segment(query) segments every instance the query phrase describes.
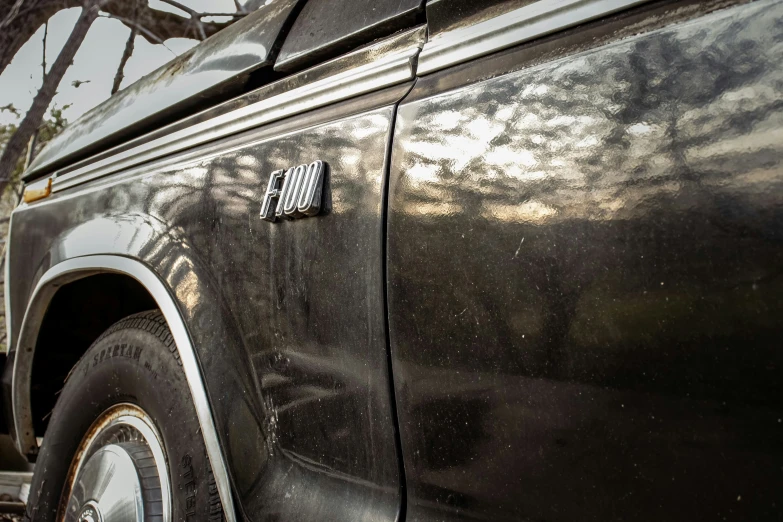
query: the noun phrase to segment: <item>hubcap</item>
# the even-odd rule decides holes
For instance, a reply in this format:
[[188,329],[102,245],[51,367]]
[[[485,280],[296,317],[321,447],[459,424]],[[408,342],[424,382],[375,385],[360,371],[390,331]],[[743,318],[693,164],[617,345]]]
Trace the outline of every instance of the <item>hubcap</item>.
[[109,409],[95,422],[82,441],[71,466],[67,483],[59,520],[66,522],[143,522],[150,519],[170,521],[171,491],[165,455],[160,437],[149,415],[137,406],[129,404],[120,404]]

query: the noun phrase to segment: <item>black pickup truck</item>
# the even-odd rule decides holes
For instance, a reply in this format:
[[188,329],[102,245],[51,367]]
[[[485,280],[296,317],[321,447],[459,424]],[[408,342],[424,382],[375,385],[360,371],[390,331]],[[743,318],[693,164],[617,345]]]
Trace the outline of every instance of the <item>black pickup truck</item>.
[[47,146],[26,171],[24,201],[12,214],[5,280],[10,342],[2,380],[4,423],[20,454],[36,464],[25,514],[29,520],[95,522],[151,521],[764,521],[783,520],[783,0],[692,0],[274,0],[83,115]]

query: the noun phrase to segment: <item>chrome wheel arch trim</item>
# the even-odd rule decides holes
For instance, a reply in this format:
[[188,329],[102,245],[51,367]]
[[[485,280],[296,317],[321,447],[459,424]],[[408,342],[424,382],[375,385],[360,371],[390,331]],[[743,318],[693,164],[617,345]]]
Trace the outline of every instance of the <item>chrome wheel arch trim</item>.
[[644,3],[650,0],[541,0],[478,23],[443,33],[434,37],[425,44],[419,56],[417,70],[417,75],[423,75],[516,45],[533,39]]
[[5,349],[0,349],[0,353],[9,353],[13,347],[12,324],[10,293],[10,256],[11,236],[13,228],[13,212],[9,215],[8,230],[6,240],[4,247],[4,257],[3,261],[4,279],[3,283],[6,333],[6,345]]
[[227,468],[221,449],[201,372],[187,328],[176,304],[167,287],[152,269],[137,260],[122,256],[99,254],[68,259],[49,268],[40,278],[29,300],[18,339],[14,361],[12,386],[13,428],[14,439],[19,450],[24,454],[37,447],[33,431],[30,398],[31,373],[36,340],[46,310],[57,290],[63,284],[101,273],[122,274],[133,278],[147,290],[156,302],[170,329],[176,345],[194,404],[218,491],[223,507],[226,522],[236,522],[235,510]]

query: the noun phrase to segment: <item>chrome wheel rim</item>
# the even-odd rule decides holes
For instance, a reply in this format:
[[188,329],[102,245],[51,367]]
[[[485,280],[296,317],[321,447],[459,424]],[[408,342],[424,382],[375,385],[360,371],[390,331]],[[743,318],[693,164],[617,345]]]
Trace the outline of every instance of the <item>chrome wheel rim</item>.
[[150,416],[138,406],[130,404],[118,404],[105,411],[93,424],[81,442],[70,468],[58,519],[65,522],[142,522],[152,519],[171,522],[171,491],[167,462],[161,438]]

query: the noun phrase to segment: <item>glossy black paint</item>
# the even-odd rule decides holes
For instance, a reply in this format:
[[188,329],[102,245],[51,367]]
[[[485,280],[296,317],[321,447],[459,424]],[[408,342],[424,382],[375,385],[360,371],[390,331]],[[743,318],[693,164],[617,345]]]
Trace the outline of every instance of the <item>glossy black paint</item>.
[[[505,75],[493,57],[421,79],[398,111],[390,177],[388,229],[388,299],[391,349],[408,494],[406,520],[779,520],[783,515],[783,227],[783,69],[781,62],[783,2],[764,1],[736,7]],[[470,78],[493,78],[450,91],[443,87]],[[504,55],[506,65],[525,51]]]
[[[580,46],[558,36],[547,39],[536,59],[517,49],[422,78],[395,115],[395,105],[412,86],[402,85],[260,128],[169,160],[64,191],[14,214],[11,250],[13,303],[25,303],[42,272],[65,259],[100,252],[127,256],[144,261],[169,285],[194,339],[241,512],[250,520],[395,520],[402,500],[384,322],[384,265],[388,271],[389,328],[408,490],[407,520],[779,520],[783,487],[783,381],[781,373],[782,156],[781,2],[762,1],[577,54],[562,51]],[[257,215],[271,171],[317,159],[330,164],[325,212],[315,218],[270,224]],[[384,176],[392,129],[396,129],[389,191],[388,256],[384,261]],[[11,318],[18,333],[21,312]]]
[[[14,213],[11,251],[12,302],[25,303],[41,274],[62,260],[89,254],[117,254],[142,260],[166,282],[180,308],[196,348],[235,491],[247,520],[396,520],[400,506],[400,477],[393,422],[383,305],[382,248],[382,199],[395,103],[407,93],[411,85],[402,85],[267,126],[203,147],[192,157],[164,167],[150,166],[138,174],[117,176],[92,185],[65,191]],[[329,164],[324,210],[317,217],[269,224],[258,216],[269,176],[274,170],[319,159]],[[13,316],[16,333],[22,317]]]
[[389,35],[397,31],[410,28],[423,21],[423,0],[308,0],[292,27],[283,45],[274,67],[277,71],[291,71],[300,69],[346,52],[355,47]]

